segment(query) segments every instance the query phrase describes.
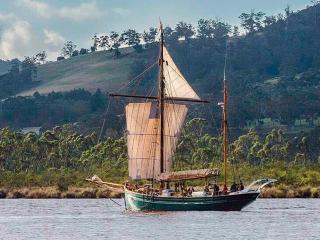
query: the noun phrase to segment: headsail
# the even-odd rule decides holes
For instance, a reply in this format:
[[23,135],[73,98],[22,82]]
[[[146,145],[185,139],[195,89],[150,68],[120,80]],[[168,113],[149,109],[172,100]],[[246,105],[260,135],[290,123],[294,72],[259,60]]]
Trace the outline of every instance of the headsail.
[[166,96],[170,97],[185,98],[200,100],[200,98],[188,83],[178,68],[175,64],[168,51],[166,47],[164,45],[163,50],[163,56],[164,62],[163,67],[165,82],[165,90]]
[[[132,179],[149,179],[156,178],[160,173],[160,123],[158,111],[158,107],[156,102],[148,102],[146,103],[129,103],[126,107],[127,133],[127,140],[129,164],[129,177]],[[164,109],[165,113],[164,121],[165,125],[164,132],[164,171],[170,171],[172,162],[172,158],[175,152],[179,135],[187,113],[187,109],[186,105],[165,103]]]

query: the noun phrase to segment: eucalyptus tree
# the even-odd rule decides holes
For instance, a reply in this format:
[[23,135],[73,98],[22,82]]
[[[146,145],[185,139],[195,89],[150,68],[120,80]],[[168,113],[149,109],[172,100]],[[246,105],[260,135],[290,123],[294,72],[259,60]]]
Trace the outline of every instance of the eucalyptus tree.
[[114,54],[116,57],[120,56],[121,52],[120,53],[119,49],[123,43],[123,39],[121,35],[118,33],[114,31],[113,30],[110,34],[109,38],[110,48],[113,52],[114,50]]
[[190,24],[181,21],[181,22],[178,23],[175,28],[175,31],[178,37],[179,38],[183,38],[188,42],[192,36],[193,37],[195,35],[195,31],[193,26]]
[[127,30],[121,34],[121,38],[124,44],[129,45],[127,46],[133,47],[136,51],[140,51],[141,49],[141,34],[140,34],[133,29],[129,29]]
[[256,13],[254,10],[250,10],[252,11],[249,13],[242,13],[239,17],[241,21],[241,26],[246,30],[247,30],[249,34],[251,34],[257,31],[262,29],[262,20],[265,15],[266,14],[260,11]]
[[65,42],[65,43],[61,51],[61,54],[66,57],[66,56],[71,57],[77,46],[78,45],[75,45],[72,41],[69,41]]
[[23,83],[28,83],[32,82],[32,81],[36,76],[37,72],[36,59],[35,57],[25,57],[21,64],[20,78],[22,79]]
[[91,52],[93,52],[97,51],[97,49],[99,45],[99,37],[98,39],[97,34],[94,34],[93,38],[92,36],[93,44],[90,48]]
[[156,28],[151,27],[148,31],[144,31],[142,35],[142,38],[145,43],[147,48],[153,45],[153,42],[154,44],[156,40],[157,30]]
[[176,31],[171,28],[171,27],[168,26],[163,29],[164,35],[165,40],[168,42],[174,43],[178,41],[179,37]]
[[111,45],[110,41],[110,37],[107,35],[104,35],[100,36],[100,37],[98,41],[98,46],[101,48],[107,50],[105,49],[110,49],[111,46],[110,43]]
[[35,55],[35,63],[39,64],[43,64],[46,63],[47,55],[46,51],[42,51],[40,52]]

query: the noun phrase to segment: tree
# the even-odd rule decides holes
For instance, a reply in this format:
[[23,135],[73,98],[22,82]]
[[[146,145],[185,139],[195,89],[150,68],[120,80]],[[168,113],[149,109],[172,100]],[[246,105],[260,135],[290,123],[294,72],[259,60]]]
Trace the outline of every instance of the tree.
[[165,27],[163,30],[164,33],[164,37],[166,41],[172,42],[176,42],[178,39],[179,38],[177,32],[175,31],[170,27]]
[[232,36],[236,38],[240,36],[239,27],[238,26],[234,26],[233,29]]
[[44,51],[39,52],[38,54],[36,54],[35,58],[35,62],[38,64],[42,64],[46,63],[47,53]]
[[143,35],[142,33],[142,38],[146,45],[146,47],[150,47],[155,41],[155,40],[157,33],[157,29],[151,27],[148,32],[146,31],[144,31]]
[[193,27],[192,25],[185,22],[180,22],[176,25],[175,30],[176,32],[178,37],[180,38],[184,38],[187,42],[193,35],[194,37],[195,32]]
[[109,37],[110,47],[113,52],[114,50],[114,55],[117,57],[121,54],[119,50],[119,48],[122,44],[123,42],[123,38],[116,32],[112,31]]
[[198,22],[197,32],[200,39],[212,38],[213,37],[213,33],[212,22],[211,20],[204,19],[200,19]]
[[77,46],[71,41],[67,41],[64,45],[64,46],[61,51],[62,55],[66,57],[66,56],[71,57]]
[[79,52],[80,55],[84,55],[88,53],[90,51],[88,49],[82,48],[81,48]]
[[290,7],[288,4],[287,7],[285,9],[285,15],[287,19],[293,12],[290,8]]
[[261,12],[254,13],[256,12],[253,10],[252,9],[250,13],[242,13],[239,17],[241,20],[241,26],[248,31],[248,33],[252,34],[253,33],[256,31],[261,30],[262,26],[262,19],[265,15],[265,13]]
[[218,20],[207,19],[209,20],[204,19],[200,19],[198,22],[198,34],[200,39],[214,39],[219,41],[224,39],[228,34],[231,30],[231,26],[217,19]]
[[265,27],[271,26],[272,24],[276,23],[277,20],[275,16],[266,16],[264,20],[263,21]]
[[217,40],[225,40],[225,39],[231,31],[231,26],[229,24],[222,22],[218,20],[211,20],[212,27],[212,31],[213,37]]
[[97,90],[92,96],[90,100],[90,106],[92,111],[97,111],[95,110],[101,109],[105,106],[106,100],[106,96],[102,93],[100,89],[97,89]]
[[35,57],[25,57],[21,64],[21,76],[24,82],[26,83],[30,83],[37,73],[37,70],[36,61]]
[[100,36],[98,43],[100,44],[98,46],[101,48],[105,49],[109,49],[111,46],[110,37],[107,35],[104,35]]
[[250,131],[246,134],[239,136],[239,138],[232,143],[232,157],[233,161],[241,162],[243,163],[248,161],[251,163],[255,164],[260,163],[260,159],[259,159],[258,154],[259,150],[263,147],[261,143],[258,135],[254,130],[250,129]]
[[99,37],[98,39],[97,34],[94,34],[93,39],[92,37],[93,43],[93,44],[90,48],[92,53],[93,52],[97,51],[97,49],[98,45],[99,47]]
[[140,51],[141,49],[140,40],[141,42],[141,35],[134,30],[132,29],[128,29],[128,30],[122,33],[121,38],[123,42],[124,43],[131,47],[133,47],[136,51]]
[[79,51],[78,50],[74,50],[72,54],[72,57],[77,56],[79,55]]

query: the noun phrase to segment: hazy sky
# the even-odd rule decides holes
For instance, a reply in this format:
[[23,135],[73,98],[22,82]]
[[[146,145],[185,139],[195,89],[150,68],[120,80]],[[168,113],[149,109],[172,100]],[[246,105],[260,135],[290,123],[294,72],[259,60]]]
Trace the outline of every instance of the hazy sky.
[[283,9],[288,5],[295,11],[303,8],[310,3],[310,0],[192,0],[163,0],[157,1],[145,0],[35,0],[0,0],[0,59],[21,58],[28,55],[32,55],[41,50],[46,50],[50,59],[56,59],[63,44],[67,40],[72,40],[80,47],[89,48],[91,43],[91,37],[96,33],[109,32],[113,30],[120,32],[129,28],[133,28],[139,31],[142,31],[152,26],[157,28],[159,16],[161,17],[163,24],[173,26],[180,20],[195,24],[199,18],[219,18],[233,25],[239,24],[238,16],[243,12],[248,12],[252,9],[265,12],[269,15],[283,13]]

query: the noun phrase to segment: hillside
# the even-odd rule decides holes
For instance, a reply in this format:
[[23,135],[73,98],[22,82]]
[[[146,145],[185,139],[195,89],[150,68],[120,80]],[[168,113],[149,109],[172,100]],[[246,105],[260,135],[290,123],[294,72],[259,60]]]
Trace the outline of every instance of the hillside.
[[36,81],[41,82],[37,86],[17,94],[20,95],[31,95],[36,91],[42,94],[46,94],[55,91],[55,92],[71,90],[77,88],[84,88],[91,91],[94,91],[98,88],[105,91],[109,91],[117,89],[122,84],[128,80],[128,75],[130,71],[130,67],[137,58],[137,54],[132,49],[128,48],[129,49],[122,49],[122,56],[118,58],[114,57],[112,52],[102,51],[77,56],[67,59],[55,62],[51,62],[39,66]]
[[8,61],[4,61],[0,59],[0,75],[7,73],[10,67],[10,63]]
[[[226,41],[228,37],[227,79],[230,98],[230,127],[240,129],[255,127],[260,128],[280,127],[288,130],[298,126],[303,130],[320,125],[320,29],[320,4],[294,13],[288,11],[285,15],[267,16],[259,20],[259,27],[249,28],[248,33],[241,36],[235,33],[231,33],[231,26],[221,22],[216,22],[211,33],[201,31],[209,28],[200,24],[211,24],[212,20],[199,22],[192,34],[186,35],[186,29],[180,31],[184,25],[179,23],[170,33],[165,34],[166,43],[175,61],[189,82],[202,98],[209,99],[212,103],[207,107],[190,106],[190,117],[202,117],[207,119],[210,124],[210,129],[219,129],[220,123],[221,110],[216,104],[223,99],[221,95]],[[103,92],[116,90],[121,86],[142,72],[148,66],[156,61],[158,50],[154,43],[139,53],[131,48],[122,48],[120,57],[114,57],[114,53],[110,51],[101,51],[73,57],[67,59],[38,66],[37,82],[17,95],[27,96],[37,92],[45,94],[51,92],[67,91],[76,88],[83,88],[94,92],[99,87]],[[127,89],[126,92],[149,92],[153,89],[157,74],[156,67],[152,71],[137,81],[136,87]],[[8,104],[6,115],[3,122],[12,123],[17,110]],[[60,117],[59,123],[74,121],[79,121],[79,117],[75,118],[66,117],[67,111]],[[41,98],[35,98],[31,110],[42,104]],[[78,109],[74,109],[78,116],[83,116]],[[184,37],[185,41],[178,41],[179,37]],[[79,108],[84,105],[78,101]],[[48,97],[48,104],[53,105]]]

